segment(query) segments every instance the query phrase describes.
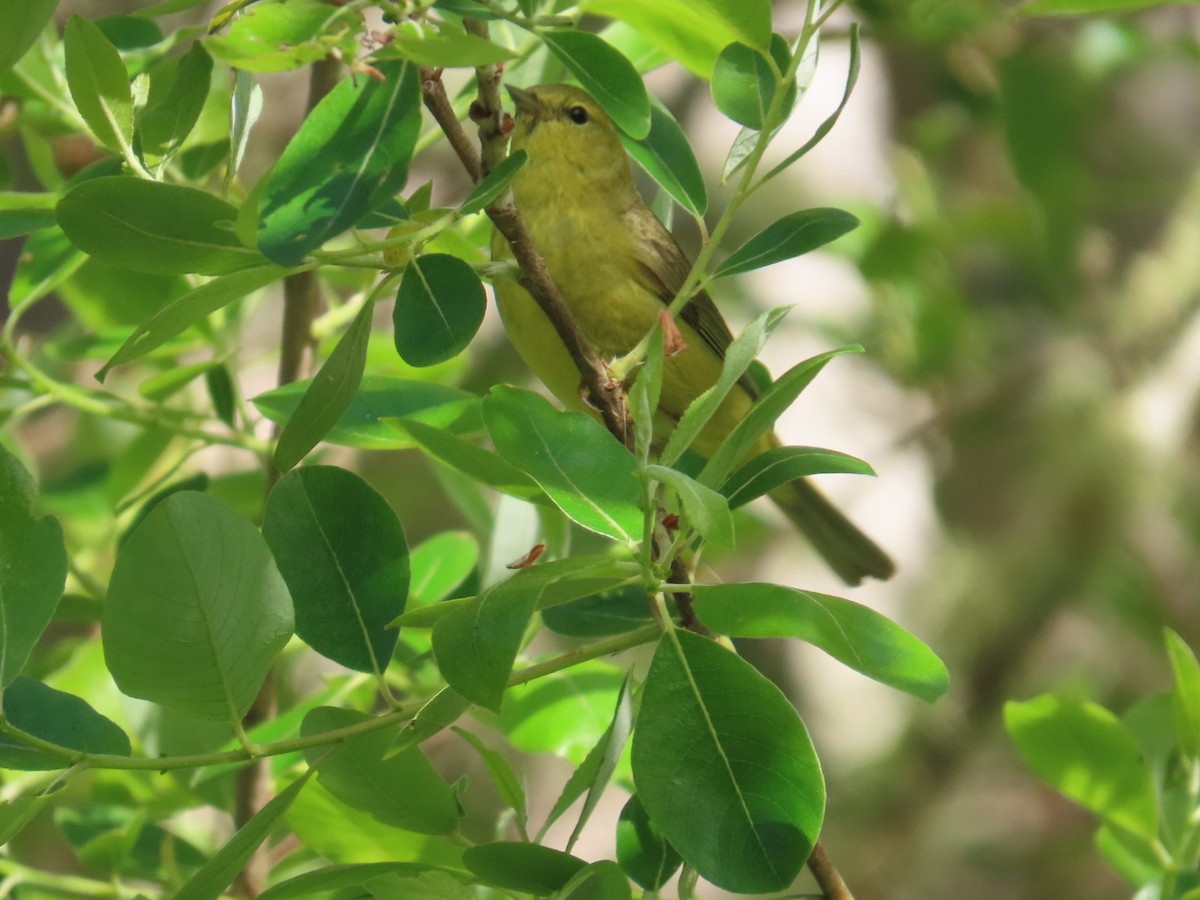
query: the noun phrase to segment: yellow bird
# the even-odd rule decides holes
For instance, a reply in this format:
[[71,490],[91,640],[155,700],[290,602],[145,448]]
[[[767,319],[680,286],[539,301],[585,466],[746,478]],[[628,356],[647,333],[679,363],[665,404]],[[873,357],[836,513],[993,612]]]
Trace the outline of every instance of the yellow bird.
[[[528,89],[508,88],[517,108],[511,139],[512,150],[526,150],[529,159],[511,182],[515,204],[576,322],[604,359],[625,356],[652,328],[682,285],[691,268],[685,255],[639,194],[614,122],[585,91],[569,85],[551,84]],[[680,313],[678,325],[687,349],[665,360],[662,396],[655,423],[656,439],[663,442],[690,402],[717,381],[732,334],[710,297],[702,292],[693,297]],[[895,570],[888,556],[833,506],[810,482],[800,478],[775,490],[771,496],[843,580],[855,585],[868,576],[887,579]],[[580,374],[555,330],[532,297],[513,281],[498,278],[494,286],[500,314],[512,343],[531,369],[565,405],[581,409]],[[749,377],[742,378],[693,445],[697,452],[709,456],[752,407],[759,392]],[[769,433],[752,450],[757,454],[779,445],[778,437]],[[506,242],[497,233],[493,245],[494,257],[511,258]]]

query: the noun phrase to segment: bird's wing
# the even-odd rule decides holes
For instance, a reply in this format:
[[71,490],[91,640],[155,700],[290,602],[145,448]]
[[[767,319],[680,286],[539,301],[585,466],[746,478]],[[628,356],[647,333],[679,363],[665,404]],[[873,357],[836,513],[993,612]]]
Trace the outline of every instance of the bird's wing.
[[[664,305],[669,305],[684,284],[691,267],[689,261],[672,236],[648,207],[641,204],[625,214],[625,223],[636,238],[638,271],[637,275],[645,288],[660,298]],[[681,311],[680,318],[696,332],[716,356],[723,360],[734,336],[710,296],[702,291],[693,296]],[[739,384],[753,397],[757,397],[760,392],[748,373],[739,378]]]

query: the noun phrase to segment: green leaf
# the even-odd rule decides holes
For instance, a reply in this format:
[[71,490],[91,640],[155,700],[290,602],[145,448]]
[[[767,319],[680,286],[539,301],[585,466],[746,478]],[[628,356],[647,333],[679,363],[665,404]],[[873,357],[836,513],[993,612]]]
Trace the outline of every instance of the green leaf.
[[462,697],[487,709],[498,711],[526,628],[535,610],[544,586],[543,576],[534,569],[526,569],[490,588],[467,604],[454,609],[435,623],[432,635],[433,652],[439,669],[449,685]]
[[1184,754],[1192,759],[1200,758],[1200,666],[1194,653],[1184,640],[1173,630],[1165,629],[1165,641],[1174,677],[1174,687],[1172,693],[1172,705],[1179,748]]
[[614,665],[601,661],[590,661],[509,689],[501,712],[500,723],[515,748],[526,753],[553,753],[577,766],[582,764],[612,723],[614,706],[627,673]]
[[86,256],[77,250],[60,228],[56,227],[35,232],[25,241],[8,294],[9,310],[19,310],[54,291],[74,275],[87,260]]
[[49,516],[35,517],[33,513],[36,491],[33,479],[18,459],[4,447],[0,445],[0,685],[8,685],[21,673],[34,647],[51,620],[62,596],[67,574],[68,562],[62,529],[57,520]]
[[202,718],[240,720],[252,703],[276,657],[293,632],[292,600],[262,537],[251,522],[220,501],[201,493],[187,491],[174,494],[162,501],[129,536],[118,553],[103,611],[102,632],[106,661],[117,684],[128,695],[168,705]]
[[413,862],[378,862],[327,866],[303,873],[274,884],[258,895],[258,900],[297,900],[328,895],[341,889],[360,888],[377,877],[388,875],[417,876],[427,872],[438,871],[436,866]]
[[419,65],[435,67],[467,67],[492,65],[516,58],[518,53],[475,34],[450,29],[444,24],[439,32],[410,21],[404,21],[397,24],[389,33],[390,42],[379,55],[384,59],[393,56],[407,59]]
[[720,264],[713,273],[714,278],[739,274],[802,255],[833,241],[857,227],[858,219],[846,211],[830,208],[818,208],[795,212],[780,219],[747,241]]
[[694,153],[681,127],[663,104],[655,98],[650,97],[651,125],[648,133],[642,140],[635,140],[624,133],[620,135],[622,143],[633,158],[675,201],[695,216],[703,216],[707,208],[708,197],[704,180]]
[[635,793],[627,801],[618,817],[616,849],[617,860],[622,870],[637,884],[648,891],[656,891],[665,885],[678,869],[682,861],[678,853],[664,837],[659,829],[650,819]]
[[[765,389],[750,411],[733,429],[707,463],[698,478],[701,483],[711,487],[720,486],[747,452],[751,450],[761,437],[772,429],[777,419],[785,412],[832,358],[843,353],[861,351],[859,345],[851,345],[812,357],[796,365]],[[727,497],[731,495],[728,490],[723,490]]]
[[268,176],[259,230],[259,246],[269,258],[290,267],[331,238],[347,230],[367,214],[387,203],[406,181],[407,171],[421,123],[418,67],[402,61],[386,61],[377,67],[384,80],[369,77],[342,80],[309,114]]
[[1017,12],[1024,16],[1051,15],[1093,15],[1128,12],[1160,6],[1168,5],[1172,0],[1027,0],[1017,7]]
[[267,286],[285,275],[287,271],[272,264],[248,269],[215,278],[171,301],[138,327],[95,375],[101,383],[111,369],[139,358],[160,347],[202,320],[208,315]]
[[309,385],[293,414],[289,418],[278,440],[273,458],[275,466],[283,473],[295,465],[326,436],[347,411],[360,386],[365,367],[374,303],[369,301],[362,306],[351,325]]
[[490,748],[477,735],[456,726],[451,729],[478,753],[483,761],[489,777],[501,800],[512,810],[522,834],[524,834],[527,826],[527,806],[525,793],[520,780],[505,758]]
[[717,60],[712,75],[711,91],[714,104],[726,117],[748,128],[760,130],[765,126],[768,110],[774,98],[776,89],[776,77],[769,62],[760,51],[739,42],[735,42],[724,48]]
[[627,878],[618,865],[611,860],[602,860],[588,864],[579,871],[558,891],[554,893],[552,900],[630,900],[632,894]]
[[75,246],[100,261],[133,271],[157,274],[203,274],[218,275],[265,262],[257,252],[242,245],[233,231],[238,209],[213,195],[197,189],[123,176],[105,176],[78,183],[58,202],[56,212],[59,224]]
[[0,192],[0,240],[19,236],[38,230],[53,227],[56,223],[54,208],[57,201],[57,195],[48,193]]
[[171,153],[180,146],[193,129],[208,98],[213,64],[211,58],[199,42],[193,42],[191,47],[174,68],[170,89],[156,102],[151,102],[138,118],[138,133],[143,151],[159,155]]
[[949,677],[944,663],[922,642],[884,616],[863,605],[832,596],[766,583],[736,583],[720,585],[694,585],[693,595],[696,614],[706,625],[721,634],[742,638],[793,637],[815,645],[848,666],[873,679],[932,701],[945,692]]
[[5,5],[5,28],[0,33],[0,75],[4,74],[25,55],[34,44],[52,18],[58,0],[19,0],[19,2],[10,2]]
[[547,818],[541,832],[543,836],[552,824],[586,792],[586,799],[566,847],[569,852],[574,846],[605,791],[619,763],[633,728],[635,704],[628,675],[620,688],[612,721],[599,740],[567,782]]
[[626,23],[671,57],[680,61],[698,78],[707,80],[711,75],[716,58],[724,47],[739,36],[724,20],[716,20],[700,6],[687,0],[655,0],[654,4],[641,0],[585,0],[580,6],[584,11],[613,18]]
[[[318,779],[322,786],[344,803],[387,825],[423,834],[449,834],[457,828],[459,812],[452,790],[416,746],[388,756],[392,734],[384,728],[340,740],[331,752],[324,746],[305,751],[311,765],[320,761]],[[372,716],[354,710],[318,706],[306,715],[301,727],[303,737],[371,721]]]
[[672,488],[679,499],[686,523],[709,542],[721,547],[733,547],[735,542],[733,520],[729,504],[722,495],[677,470],[657,465],[648,465],[645,470],[647,476],[662,482]]
[[0,802],[0,846],[5,846],[39,815],[45,806],[51,801],[54,792],[48,791],[44,793],[29,794]]
[[728,508],[736,508],[800,477],[829,473],[875,475],[874,470],[865,461],[839,452],[820,448],[786,446],[773,448],[757,455],[730,476],[721,487],[721,494],[728,498]]
[[640,462],[644,465],[649,461],[654,444],[654,418],[660,402],[663,384],[664,360],[664,336],[661,324],[656,324],[652,331],[644,362],[637,372],[632,386],[628,392],[629,411],[633,421],[635,450]]
[[770,0],[697,0],[697,6],[706,7],[714,13],[739,35],[739,39],[756,49],[768,51],[771,41],[771,18],[772,14]]
[[551,631],[568,637],[583,638],[605,637],[629,632],[646,625],[653,617],[645,588],[639,583],[619,586],[585,596],[573,601],[542,609],[543,622]]
[[226,34],[209,36],[206,40],[209,49],[215,57],[238,69],[255,72],[275,72],[298,68],[323,59],[350,34],[349,22],[337,23],[340,11],[319,0],[287,0],[287,2],[255,3],[234,19]]
[[389,748],[385,759],[395,754],[417,746],[454,723],[471,708],[471,704],[448,687],[444,687],[425,703],[418,712],[398,733]]
[[486,308],[486,296],[482,283],[469,264],[453,255],[433,253],[417,257],[407,264],[397,295],[393,313],[394,337],[397,352],[406,363],[420,367],[431,366],[453,358],[464,350],[479,328]]
[[476,566],[479,556],[479,544],[474,536],[464,531],[447,531],[429,537],[413,548],[410,556],[411,574],[410,595],[414,605],[432,604],[444,599],[469,576]]
[[67,24],[63,39],[67,84],[76,107],[98,142],[122,155],[132,140],[134,120],[129,74],[117,50],[95,23],[74,14]]
[[459,207],[459,214],[465,216],[481,211],[507,188],[515,175],[527,161],[529,155],[523,150],[518,150],[508,156],[479,183],[475,187]]
[[521,842],[497,842],[470,847],[463,855],[463,864],[483,882],[504,889],[546,896],[566,885],[574,875],[587,865],[584,861],[569,854],[536,844]]
[[[8,685],[3,694],[3,709],[6,722],[17,728],[42,740],[80,752],[129,756],[132,752],[128,736],[114,722],[98,713],[81,698],[54,689],[32,678],[20,676]],[[11,736],[0,734],[0,767],[17,770],[47,770],[66,769],[73,763],[70,758],[28,746]]]
[[245,866],[268,835],[278,819],[286,812],[312,775],[313,769],[309,770],[273,798],[230,838],[190,880],[175,894],[173,900],[218,900]]
[[509,462],[531,476],[565,514],[583,527],[628,543],[640,539],[643,515],[639,508],[642,491],[636,476],[636,459],[597,422],[584,413],[558,411],[539,394],[498,385],[483,402],[484,420],[498,452]]
[[294,601],[296,634],[316,651],[350,669],[381,674],[386,670],[398,638],[397,631],[386,626],[405,609],[410,575],[407,543],[400,523],[387,501],[356,474],[334,466],[311,466],[290,471],[273,488],[264,512],[263,533]]
[[1127,728],[1108,710],[1094,703],[1045,694],[1026,702],[1011,701],[1005,704],[1004,717],[1007,729],[1021,756],[1037,775],[1063,794],[1110,822],[1152,841],[1157,839],[1158,810],[1152,780],[1136,740]]
[[734,653],[703,637],[674,629],[661,640],[647,674],[632,750],[633,775],[640,801],[665,838],[700,875],[717,886],[733,892],[760,893],[783,890],[795,879],[818,837],[823,817],[825,794],[820,765],[803,723],[779,689]]
[[[482,429],[479,398],[463,390],[445,385],[386,375],[365,375],[347,409],[325,437],[328,443],[372,449],[396,449],[414,446],[414,441],[404,436],[388,423],[393,418],[418,421],[431,427],[457,433],[478,431]],[[294,414],[313,381],[305,380],[260,394],[251,401],[262,414],[276,424],[285,424]]]
[[[253,76],[245,72],[239,71],[234,74],[234,83],[230,110],[229,149],[225,181],[226,190],[231,186],[240,169],[249,141],[250,133],[261,116],[263,108],[263,90]],[[267,178],[262,178],[255,185],[246,199],[238,225],[238,234],[245,244],[253,244],[257,233],[262,195],[268,184]]]
[[573,30],[546,30],[540,35],[549,50],[570,72],[615,122],[620,130],[636,140],[644,138],[650,133],[651,113],[648,95],[637,69],[623,55],[599,36],[588,32]]
[[402,419],[395,422],[396,427],[408,434],[418,446],[432,458],[497,491],[534,502],[545,502],[545,494],[535,481],[501,456],[445,430],[408,419]]
[[780,307],[760,315],[738,335],[727,350],[721,374],[716,384],[705,391],[687,408],[658,457],[663,466],[673,466],[697,437],[762,349],[767,339],[789,311],[790,307]]

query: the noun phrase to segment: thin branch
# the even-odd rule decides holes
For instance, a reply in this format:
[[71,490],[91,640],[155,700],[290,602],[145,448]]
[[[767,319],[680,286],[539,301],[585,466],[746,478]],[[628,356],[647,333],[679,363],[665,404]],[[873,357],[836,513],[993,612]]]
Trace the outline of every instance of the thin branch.
[[817,841],[809,857],[808,866],[823,893],[824,900],[854,900],[853,896],[848,887],[826,852],[821,842]]
[[[487,215],[510,246],[522,272],[517,282],[528,291],[546,315],[563,342],[581,374],[583,384],[609,431],[627,446],[631,446],[632,436],[623,386],[611,377],[606,366],[573,318],[519,214],[511,202],[495,201],[486,208]],[[478,153],[465,133],[447,97],[440,69],[422,68],[422,82],[425,105],[443,131],[468,172],[486,174],[483,160],[495,158],[496,149],[505,140],[498,91],[485,88],[472,110],[472,117],[481,124],[481,138],[486,140],[483,156]]]

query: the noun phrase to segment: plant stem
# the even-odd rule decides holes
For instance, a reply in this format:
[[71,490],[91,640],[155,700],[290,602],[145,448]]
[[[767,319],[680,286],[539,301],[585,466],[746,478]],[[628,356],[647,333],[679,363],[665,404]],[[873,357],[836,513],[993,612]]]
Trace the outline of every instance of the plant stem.
[[808,861],[808,866],[822,891],[825,900],[854,900],[853,896],[848,887],[826,852],[821,842],[817,841],[814,846]]

